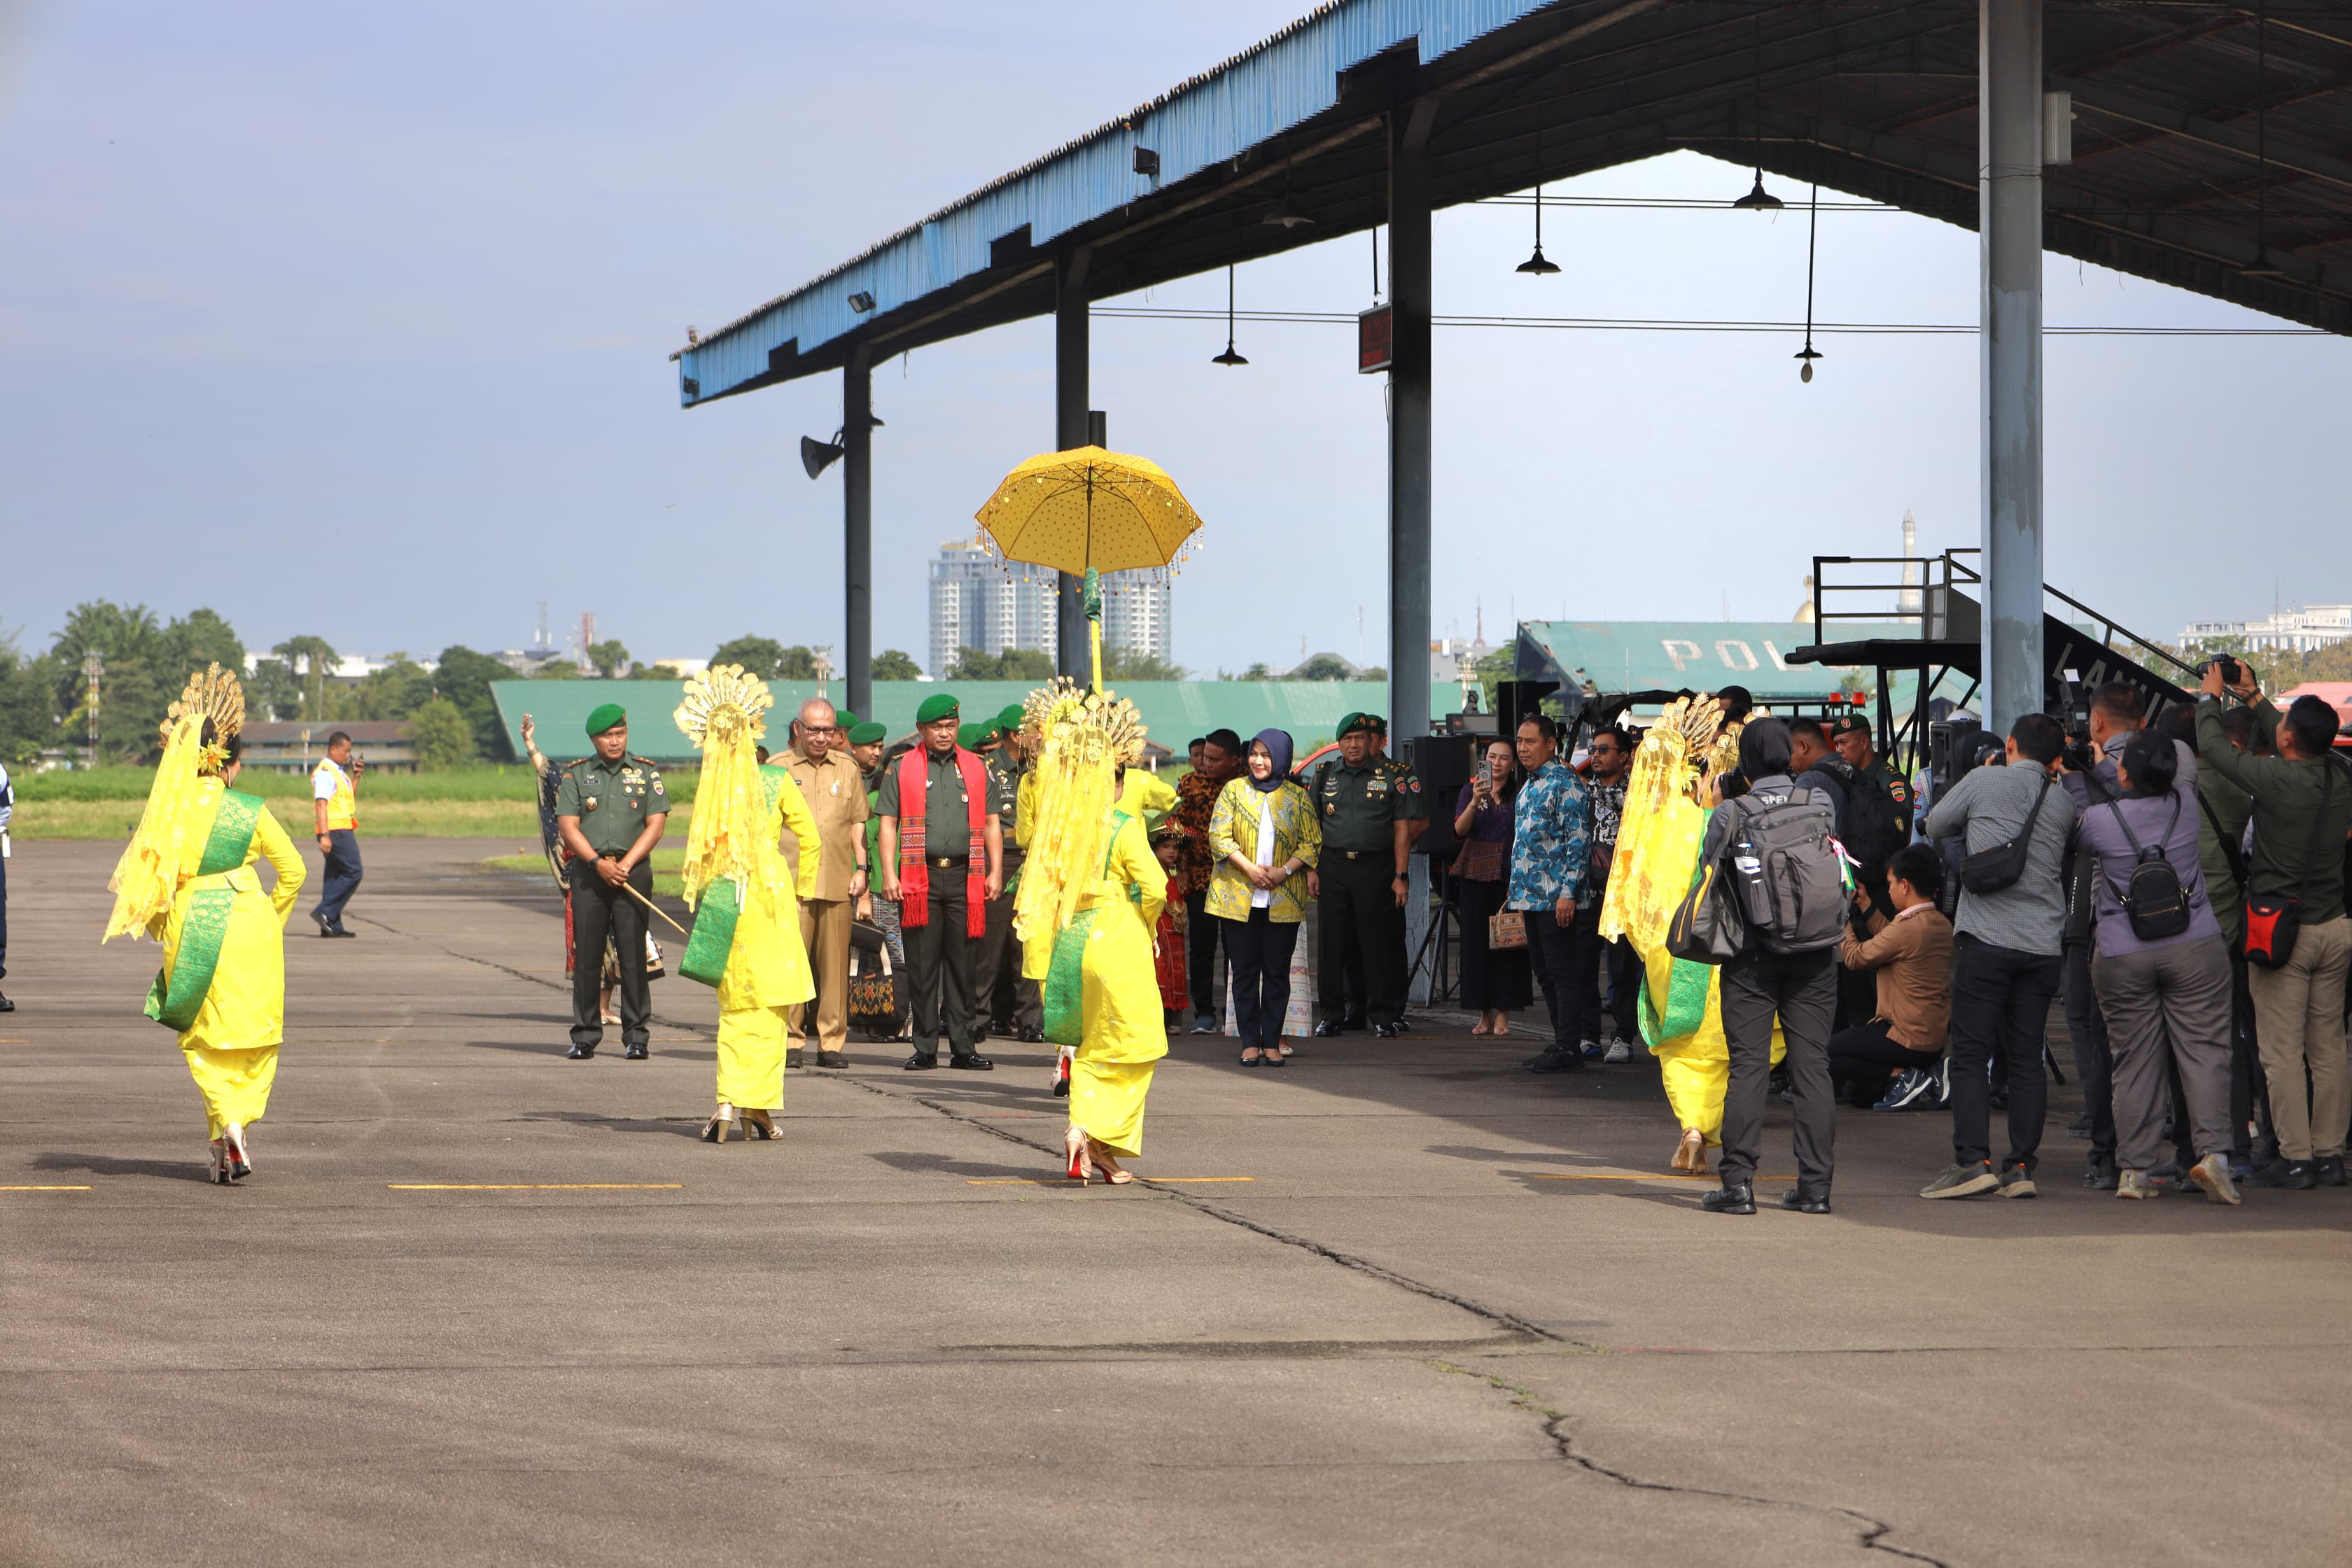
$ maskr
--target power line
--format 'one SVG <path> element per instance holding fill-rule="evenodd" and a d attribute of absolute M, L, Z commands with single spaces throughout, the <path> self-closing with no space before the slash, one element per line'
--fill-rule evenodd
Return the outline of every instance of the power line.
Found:
<path fill-rule="evenodd" d="M 1499 329 L 1586 331 L 1802 333 L 1802 322 L 1750 320 L 1654 319 L 1433 314 L 1435 326 Z M 2317 338 L 2339 336 L 2320 329 L 2296 327 L 2263 328 L 2135 326 L 2044 327 L 2044 336 L 2195 337 L 2231 338 L 2294 337 Z M 1970 323 L 1815 322 L 1814 331 L 1849 335 L 1977 335 L 1981 328 Z M 1156 306 L 1094 306 L 1089 312 L 1094 317 L 1132 320 L 1224 320 L 1223 310 Z M 1353 325 L 1358 318 L 1355 312 L 1264 310 L 1234 312 L 1234 320 L 1274 324 Z"/>

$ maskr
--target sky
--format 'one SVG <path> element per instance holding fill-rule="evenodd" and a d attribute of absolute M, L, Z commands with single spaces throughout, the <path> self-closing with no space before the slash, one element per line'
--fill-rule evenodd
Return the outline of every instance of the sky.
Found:
<path fill-rule="evenodd" d="M 795 446 L 839 425 L 839 378 L 822 377 L 682 412 L 670 352 L 913 221 L 1268 35 L 1305 0 L 814 5 L 414 0 L 406 5 L 18 0 L 0 15 L 0 632 L 37 649 L 83 599 L 220 610 L 253 647 L 316 633 L 347 654 L 525 647 L 543 599 L 559 640 L 584 609 L 641 660 L 698 656 L 746 632 L 811 645 L 840 641 L 839 469 L 809 482 Z M 1930 552 L 1978 536 L 1977 353 L 1970 336 L 1825 335 L 1816 381 L 1801 385 L 1783 336 L 1454 329 L 1436 335 L 1433 632 L 1500 637 L 1512 619 L 1789 619 L 1813 554 L 1893 552 L 1907 509 Z M 2046 344 L 2048 578 L 2140 632 L 2352 596 L 2352 545 L 2336 451 L 2352 345 L 2338 339 L 2055 338 Z M 1356 376 L 1346 326 L 1241 323 L 1242 368 L 1214 366 L 1223 322 L 1097 320 L 1092 388 L 1116 448 L 1147 453 L 1178 478 L 1207 527 L 1174 592 L 1175 658 L 1202 676 L 1320 649 L 1385 660 L 1382 378 Z M 1544 237 L 1559 276 L 1520 277 L 1532 216 L 1524 205 L 1461 206 L 1435 219 L 1435 298 L 1441 313 L 1790 321 L 1803 315 L 1807 240 L 1799 187 L 1775 181 L 1790 212 L 1551 210 Z M 1053 444 L 1050 325 L 1040 320 L 917 351 L 875 373 L 875 645 L 928 657 L 925 564 L 1018 461 Z M 1976 318 L 1976 236 L 1922 217 L 1874 212 L 1821 215 L 1815 315 L 1828 321 L 1969 323 Z M 2223 303 L 2053 257 L 2045 269 L 2049 325 L 2276 325 Z M 1252 265 L 1234 283 L 1241 307 L 1352 311 L 1371 302 L 1371 239 L 1358 233 Z M 1553 185 L 1551 195 L 1730 198 L 1748 173 L 1684 153 Z M 1211 274 L 1151 291 L 1150 304 L 1222 308 L 1225 279 Z"/>

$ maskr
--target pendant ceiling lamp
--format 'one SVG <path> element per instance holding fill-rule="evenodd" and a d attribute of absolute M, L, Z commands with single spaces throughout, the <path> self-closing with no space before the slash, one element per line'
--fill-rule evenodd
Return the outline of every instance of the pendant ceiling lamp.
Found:
<path fill-rule="evenodd" d="M 1801 382 L 1810 384 L 1814 374 L 1813 362 L 1825 357 L 1814 349 L 1812 339 L 1815 240 L 1818 216 L 1818 182 L 1813 186 L 1809 213 L 1808 265 L 1805 341 L 1803 348 L 1794 357 L 1801 362 Z"/>
<path fill-rule="evenodd" d="M 1544 256 L 1541 241 L 1542 189 L 1542 132 L 1541 111 L 1538 107 L 1536 129 L 1535 237 L 1533 254 L 1528 260 L 1518 265 L 1515 269 L 1517 273 L 1534 276 L 1546 276 L 1559 273 L 1561 269 Z"/>
<path fill-rule="evenodd" d="M 1730 204 L 1736 209 L 1763 212 L 1777 212 L 1784 207 L 1783 202 L 1765 189 L 1761 181 L 1760 155 L 1762 134 L 1760 102 L 1762 70 L 1761 42 L 1761 10 L 1756 14 L 1754 37 L 1754 76 L 1751 100 L 1751 117 L 1756 155 L 1754 181 L 1751 191 Z"/>
<path fill-rule="evenodd" d="M 1236 352 L 1234 345 L 1234 267 L 1229 263 L 1228 271 L 1228 342 L 1223 352 L 1213 357 L 1211 363 L 1230 367 L 1244 366 L 1251 362 Z"/>

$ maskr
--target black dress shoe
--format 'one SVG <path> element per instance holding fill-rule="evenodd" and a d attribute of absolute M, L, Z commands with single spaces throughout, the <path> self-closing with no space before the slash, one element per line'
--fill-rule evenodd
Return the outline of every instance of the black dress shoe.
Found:
<path fill-rule="evenodd" d="M 800 1047 L 787 1049 L 784 1064 L 787 1069 L 802 1068 L 803 1064 L 803 1052 Z"/>
<path fill-rule="evenodd" d="M 1334 1037 L 1342 1036 L 1348 1032 L 1346 1025 L 1342 1021 L 1328 1020 L 1317 1025 L 1312 1032 L 1318 1037 Z"/>
<path fill-rule="evenodd" d="M 343 927 L 338 926 L 327 933 L 331 937 L 338 939 L 355 939 L 358 933 Z"/>
<path fill-rule="evenodd" d="M 992 1070 L 994 1064 L 991 1058 L 976 1053 L 951 1055 L 949 1066 L 954 1069 L 988 1071 Z"/>
<path fill-rule="evenodd" d="M 1752 1215 L 1757 1212 L 1750 1182 L 1726 1182 L 1719 1189 L 1702 1195 L 1701 1205 L 1705 1212 Z"/>
<path fill-rule="evenodd" d="M 845 1053 L 837 1051 L 820 1049 L 816 1058 L 816 1066 L 824 1068 L 845 1068 L 848 1065 Z"/>
<path fill-rule="evenodd" d="M 1528 1063 L 1528 1070 L 1538 1073 L 1559 1073 L 1581 1070 L 1585 1065 L 1581 1053 L 1572 1047 L 1552 1047 Z"/>
<path fill-rule="evenodd" d="M 1021 1027 L 1018 1033 L 1019 1042 L 1025 1044 L 1041 1044 L 1045 1040 L 1041 1027 L 1034 1026 Z"/>
<path fill-rule="evenodd" d="M 1810 1192 L 1801 1187 L 1784 1191 L 1780 1200 L 1780 1206 L 1785 1210 L 1810 1215 L 1829 1215 L 1832 1211 L 1827 1191 Z"/>
<path fill-rule="evenodd" d="M 9 1013 L 16 1010 L 16 1005 L 4 994 L 0 994 L 0 1013 Z"/>
<path fill-rule="evenodd" d="M 1375 1025 L 1371 1032 L 1375 1037 L 1382 1039 L 1402 1037 L 1407 1032 L 1405 1025 L 1401 1021 Z"/>
<path fill-rule="evenodd" d="M 566 1052 L 566 1058 L 572 1060 L 584 1060 L 592 1058 L 594 1055 L 597 1047 L 594 1044 L 575 1044 Z"/>
<path fill-rule="evenodd" d="M 631 1060 L 644 1060 L 649 1058 L 649 1048 L 647 1043 L 640 1042 L 625 1046 L 625 1059 Z"/>
<path fill-rule="evenodd" d="M 904 1070 L 928 1070 L 936 1068 L 940 1065 L 936 1053 L 926 1053 L 919 1050 L 911 1054 L 902 1065 Z"/>

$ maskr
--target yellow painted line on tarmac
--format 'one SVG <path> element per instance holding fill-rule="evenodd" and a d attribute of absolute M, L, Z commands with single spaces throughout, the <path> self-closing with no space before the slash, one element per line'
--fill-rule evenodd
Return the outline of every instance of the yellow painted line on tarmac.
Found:
<path fill-rule="evenodd" d="M 966 1184 L 983 1185 L 1006 1184 L 1055 1185 L 1068 1184 L 1068 1177 L 1056 1178 L 979 1178 L 966 1179 Z M 1254 1183 L 1255 1178 L 1250 1176 L 1220 1176 L 1180 1178 L 1143 1176 L 1139 1173 L 1139 1180 L 1164 1184 Z"/>
<path fill-rule="evenodd" d="M 1718 1181 L 1719 1177 L 1714 1174 L 1660 1173 L 1530 1173 L 1530 1179 L 1549 1181 Z M 1798 1176 L 1759 1176 L 1753 1180 L 1763 1182 L 1797 1181 Z"/>
<path fill-rule="evenodd" d="M 0 1192 L 85 1192 L 92 1190 L 90 1185 L 0 1185 Z"/>
<path fill-rule="evenodd" d="M 500 1191 L 521 1190 L 547 1191 L 601 1190 L 680 1190 L 685 1184 L 636 1184 L 596 1183 L 593 1184 L 387 1184 L 387 1190 L 404 1191 Z"/>

